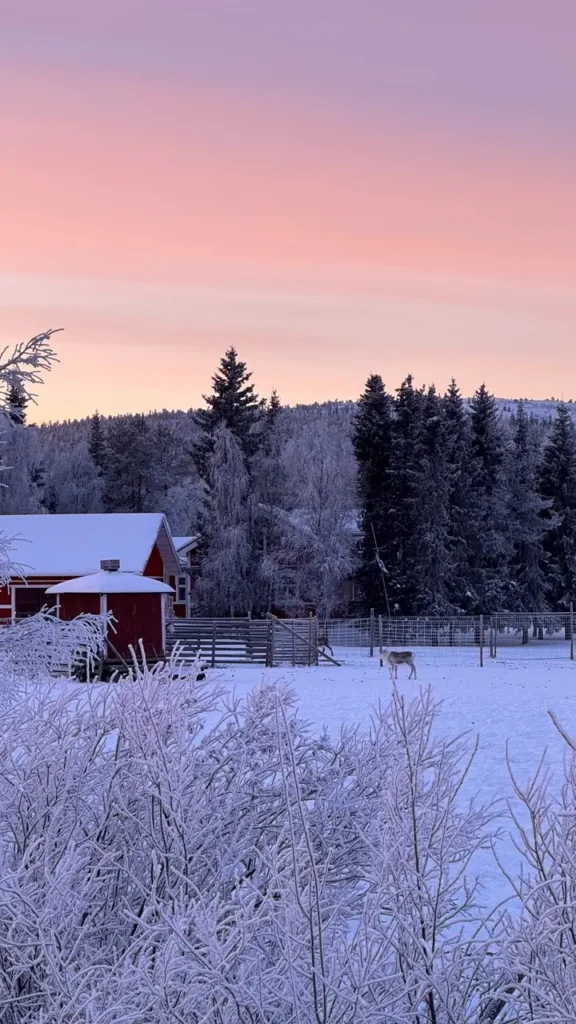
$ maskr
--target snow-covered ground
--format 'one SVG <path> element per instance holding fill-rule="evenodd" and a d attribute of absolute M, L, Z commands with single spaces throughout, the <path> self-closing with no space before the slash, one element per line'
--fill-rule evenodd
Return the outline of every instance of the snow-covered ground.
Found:
<path fill-rule="evenodd" d="M 417 694 L 419 688 L 431 686 L 442 707 L 438 728 L 448 736 L 469 732 L 472 740 L 478 735 L 480 742 L 479 751 L 466 784 L 466 795 L 477 793 L 482 801 L 509 797 L 512 792 L 506 761 L 506 745 L 508 740 L 510 760 L 519 781 L 525 782 L 537 768 L 543 753 L 547 751 L 547 760 L 559 782 L 568 749 L 554 727 L 547 712 L 551 709 L 570 734 L 576 734 L 576 663 L 565 660 L 552 663 L 515 661 L 490 662 L 485 666 L 429 667 L 419 662 L 419 680 L 407 681 L 407 669 L 399 669 L 398 688 L 407 697 Z M 242 697 L 261 681 L 283 680 L 298 693 L 302 716 L 317 730 L 325 725 L 334 736 L 344 724 L 358 723 L 368 727 L 372 710 L 380 701 L 388 699 L 391 689 L 389 673 L 378 668 L 378 659 L 363 658 L 354 665 L 264 669 L 254 666 L 235 666 L 213 670 L 213 677 Z M 488 903 L 507 897 L 510 889 L 490 853 L 482 853 L 476 865 L 484 886 Z M 517 872 L 519 859 L 504 822 L 504 833 L 498 845 L 498 854 L 508 871 Z"/>

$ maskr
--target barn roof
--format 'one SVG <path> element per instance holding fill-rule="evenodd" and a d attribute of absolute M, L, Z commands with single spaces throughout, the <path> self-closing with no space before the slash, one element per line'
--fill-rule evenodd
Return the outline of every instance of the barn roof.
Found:
<path fill-rule="evenodd" d="M 161 594 L 168 593 L 173 594 L 174 590 L 168 585 L 156 579 L 135 573 L 120 571 L 103 571 L 66 581 L 48 588 L 46 594 L 105 594 L 152 593 Z"/>
<path fill-rule="evenodd" d="M 199 535 L 192 535 L 194 536 L 178 537 L 173 537 L 173 540 L 176 551 L 179 553 L 185 549 L 197 546 L 199 542 Z"/>
<path fill-rule="evenodd" d="M 13 540 L 10 555 L 11 560 L 21 567 L 23 575 L 47 577 L 82 576 L 98 572 L 102 559 L 120 559 L 122 571 L 142 573 L 157 542 L 167 573 L 179 572 L 179 560 L 163 513 L 112 513 L 107 514 L 33 515 L 0 515 L 0 533 Z"/>

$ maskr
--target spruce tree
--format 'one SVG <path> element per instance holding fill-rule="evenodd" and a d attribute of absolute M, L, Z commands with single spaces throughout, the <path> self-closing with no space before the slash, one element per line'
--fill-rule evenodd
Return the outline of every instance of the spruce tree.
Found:
<path fill-rule="evenodd" d="M 359 493 L 361 508 L 362 541 L 361 546 L 361 565 L 357 576 L 362 589 L 364 612 L 372 608 L 380 613 L 389 614 L 387 584 L 391 554 L 390 516 L 389 511 L 390 469 L 393 399 L 386 391 L 380 375 L 371 375 L 367 381 L 365 390 L 358 403 L 358 411 L 354 421 L 354 431 L 353 440 L 359 475 Z"/>
<path fill-rule="evenodd" d="M 452 569 L 450 554 L 449 521 L 449 507 L 450 485 L 446 455 L 446 429 L 444 407 L 433 385 L 423 399 L 420 420 L 420 436 L 417 448 L 420 460 L 417 470 L 416 483 L 418 494 L 418 509 L 413 540 L 411 544 L 411 565 L 414 582 L 414 613 L 437 616 L 448 614 L 452 609 L 448 585 Z"/>
<path fill-rule="evenodd" d="M 469 459 L 470 463 L 469 545 L 470 557 L 470 611 L 476 614 L 503 610 L 507 583 L 506 576 L 509 552 L 506 512 L 506 484 L 504 472 L 505 447 L 502 429 L 495 399 L 483 383 L 472 398 L 471 406 Z"/>
<path fill-rule="evenodd" d="M 398 390 L 392 427 L 389 475 L 390 482 L 389 497 L 390 588 L 393 611 L 406 615 L 414 614 L 419 587 L 416 557 L 416 536 L 419 524 L 422 453 L 422 419 L 424 394 L 413 386 L 413 379 L 409 374 Z"/>
<path fill-rule="evenodd" d="M 567 406 L 562 403 L 558 407 L 556 417 L 549 440 L 544 449 L 540 477 L 540 494 L 548 503 L 548 508 L 543 511 L 543 518 L 549 528 L 544 539 L 544 550 L 547 556 L 546 575 L 546 588 L 551 608 L 565 611 L 576 595 L 576 440 L 573 420 Z"/>
<path fill-rule="evenodd" d="M 553 524 L 547 514 L 551 503 L 542 498 L 538 491 L 537 469 L 537 449 L 534 443 L 533 432 L 523 402 L 519 402 L 516 409 L 514 438 L 509 465 L 507 514 L 511 529 L 511 547 L 509 564 L 507 606 L 513 610 L 530 612 L 544 610 L 546 606 L 546 582 L 544 570 L 545 557 L 544 550 L 545 535 Z"/>
<path fill-rule="evenodd" d="M 442 401 L 444 416 L 444 443 L 446 479 L 448 488 L 447 503 L 447 556 L 451 569 L 446 580 L 446 592 L 451 609 L 456 613 L 468 610 L 471 604 L 470 555 L 469 545 L 471 524 L 470 519 L 470 461 L 469 457 L 470 435 L 470 418 L 456 382 L 453 377 Z"/>
<path fill-rule="evenodd" d="M 149 426 L 144 416 L 120 416 L 112 420 L 108 428 L 106 450 L 106 464 L 104 474 L 103 504 L 107 512 L 143 512 L 149 510 L 150 499 L 154 488 L 155 468 Z"/>
<path fill-rule="evenodd" d="M 213 449 L 213 439 L 215 430 L 221 426 L 226 427 L 235 437 L 241 446 L 244 455 L 249 459 L 258 448 L 257 424 L 261 417 L 265 403 L 260 400 L 254 390 L 254 386 L 249 382 L 252 375 L 247 371 L 246 364 L 238 359 L 237 351 L 232 346 L 221 359 L 219 369 L 212 378 L 213 393 L 203 398 L 209 408 L 198 410 L 194 418 L 202 433 L 202 438 L 195 451 L 195 458 L 200 474 L 207 480 L 209 456 Z"/>
<path fill-rule="evenodd" d="M 103 427 L 101 418 L 98 412 L 95 412 L 90 421 L 90 430 L 88 446 L 88 451 L 91 458 L 98 471 L 99 476 L 103 475 L 106 467 L 107 459 L 107 455 L 106 436 Z"/>
<path fill-rule="evenodd" d="M 266 425 L 270 428 L 274 427 L 277 421 L 282 408 L 280 399 L 276 390 L 277 389 L 273 389 L 270 398 L 266 407 Z"/>

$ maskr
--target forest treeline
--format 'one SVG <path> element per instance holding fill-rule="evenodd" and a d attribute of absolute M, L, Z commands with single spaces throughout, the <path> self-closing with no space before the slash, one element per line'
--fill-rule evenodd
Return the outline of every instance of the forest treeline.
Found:
<path fill-rule="evenodd" d="M 267 400 L 259 399 L 246 366 L 231 348 L 221 360 L 202 410 L 92 418 L 42 426 L 27 425 L 26 401 L 15 386 L 9 395 L 1 458 L 3 464 L 0 513 L 165 512 L 175 535 L 201 535 L 201 571 L 195 590 L 195 610 L 207 614 L 259 614 L 276 607 L 297 615 L 313 607 L 321 616 L 375 610 L 382 613 L 435 615 L 566 609 L 576 590 L 576 439 L 570 406 L 559 403 L 552 423 L 532 416 L 521 400 L 504 412 L 483 384 L 468 403 L 454 381 L 443 396 L 433 387 L 417 387 L 409 375 L 395 392 L 388 391 L 379 375 L 371 375 L 358 402 L 284 407 L 275 393 Z M 356 580 L 355 605 L 350 605 L 346 582 Z"/>

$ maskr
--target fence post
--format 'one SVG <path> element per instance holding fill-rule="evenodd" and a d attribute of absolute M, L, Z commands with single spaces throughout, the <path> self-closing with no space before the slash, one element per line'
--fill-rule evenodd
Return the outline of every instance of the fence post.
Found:
<path fill-rule="evenodd" d="M 212 641 L 212 652 L 211 663 L 212 667 L 215 667 L 216 655 L 216 620 L 213 620 Z"/>
<path fill-rule="evenodd" d="M 309 641 L 308 656 L 308 666 L 312 666 L 312 653 L 313 631 L 313 613 L 311 610 L 309 613 L 309 624 L 308 637 Z"/>
<path fill-rule="evenodd" d="M 378 630 L 379 650 L 380 654 L 382 650 L 383 638 L 383 622 L 381 613 L 378 617 Z"/>
<path fill-rule="evenodd" d="M 375 617 L 375 613 L 373 607 L 370 610 L 370 657 L 373 657 L 374 653 L 374 631 Z"/>
<path fill-rule="evenodd" d="M 269 615 L 268 622 L 267 654 L 267 667 L 274 667 L 275 651 L 275 626 L 276 620 L 273 615 Z"/>
<path fill-rule="evenodd" d="M 484 616 L 480 614 L 479 631 L 479 639 L 480 661 L 480 667 L 483 667 L 484 661 L 483 653 L 484 641 Z"/>
<path fill-rule="evenodd" d="M 574 606 L 572 600 L 570 603 L 570 660 L 574 660 Z"/>

